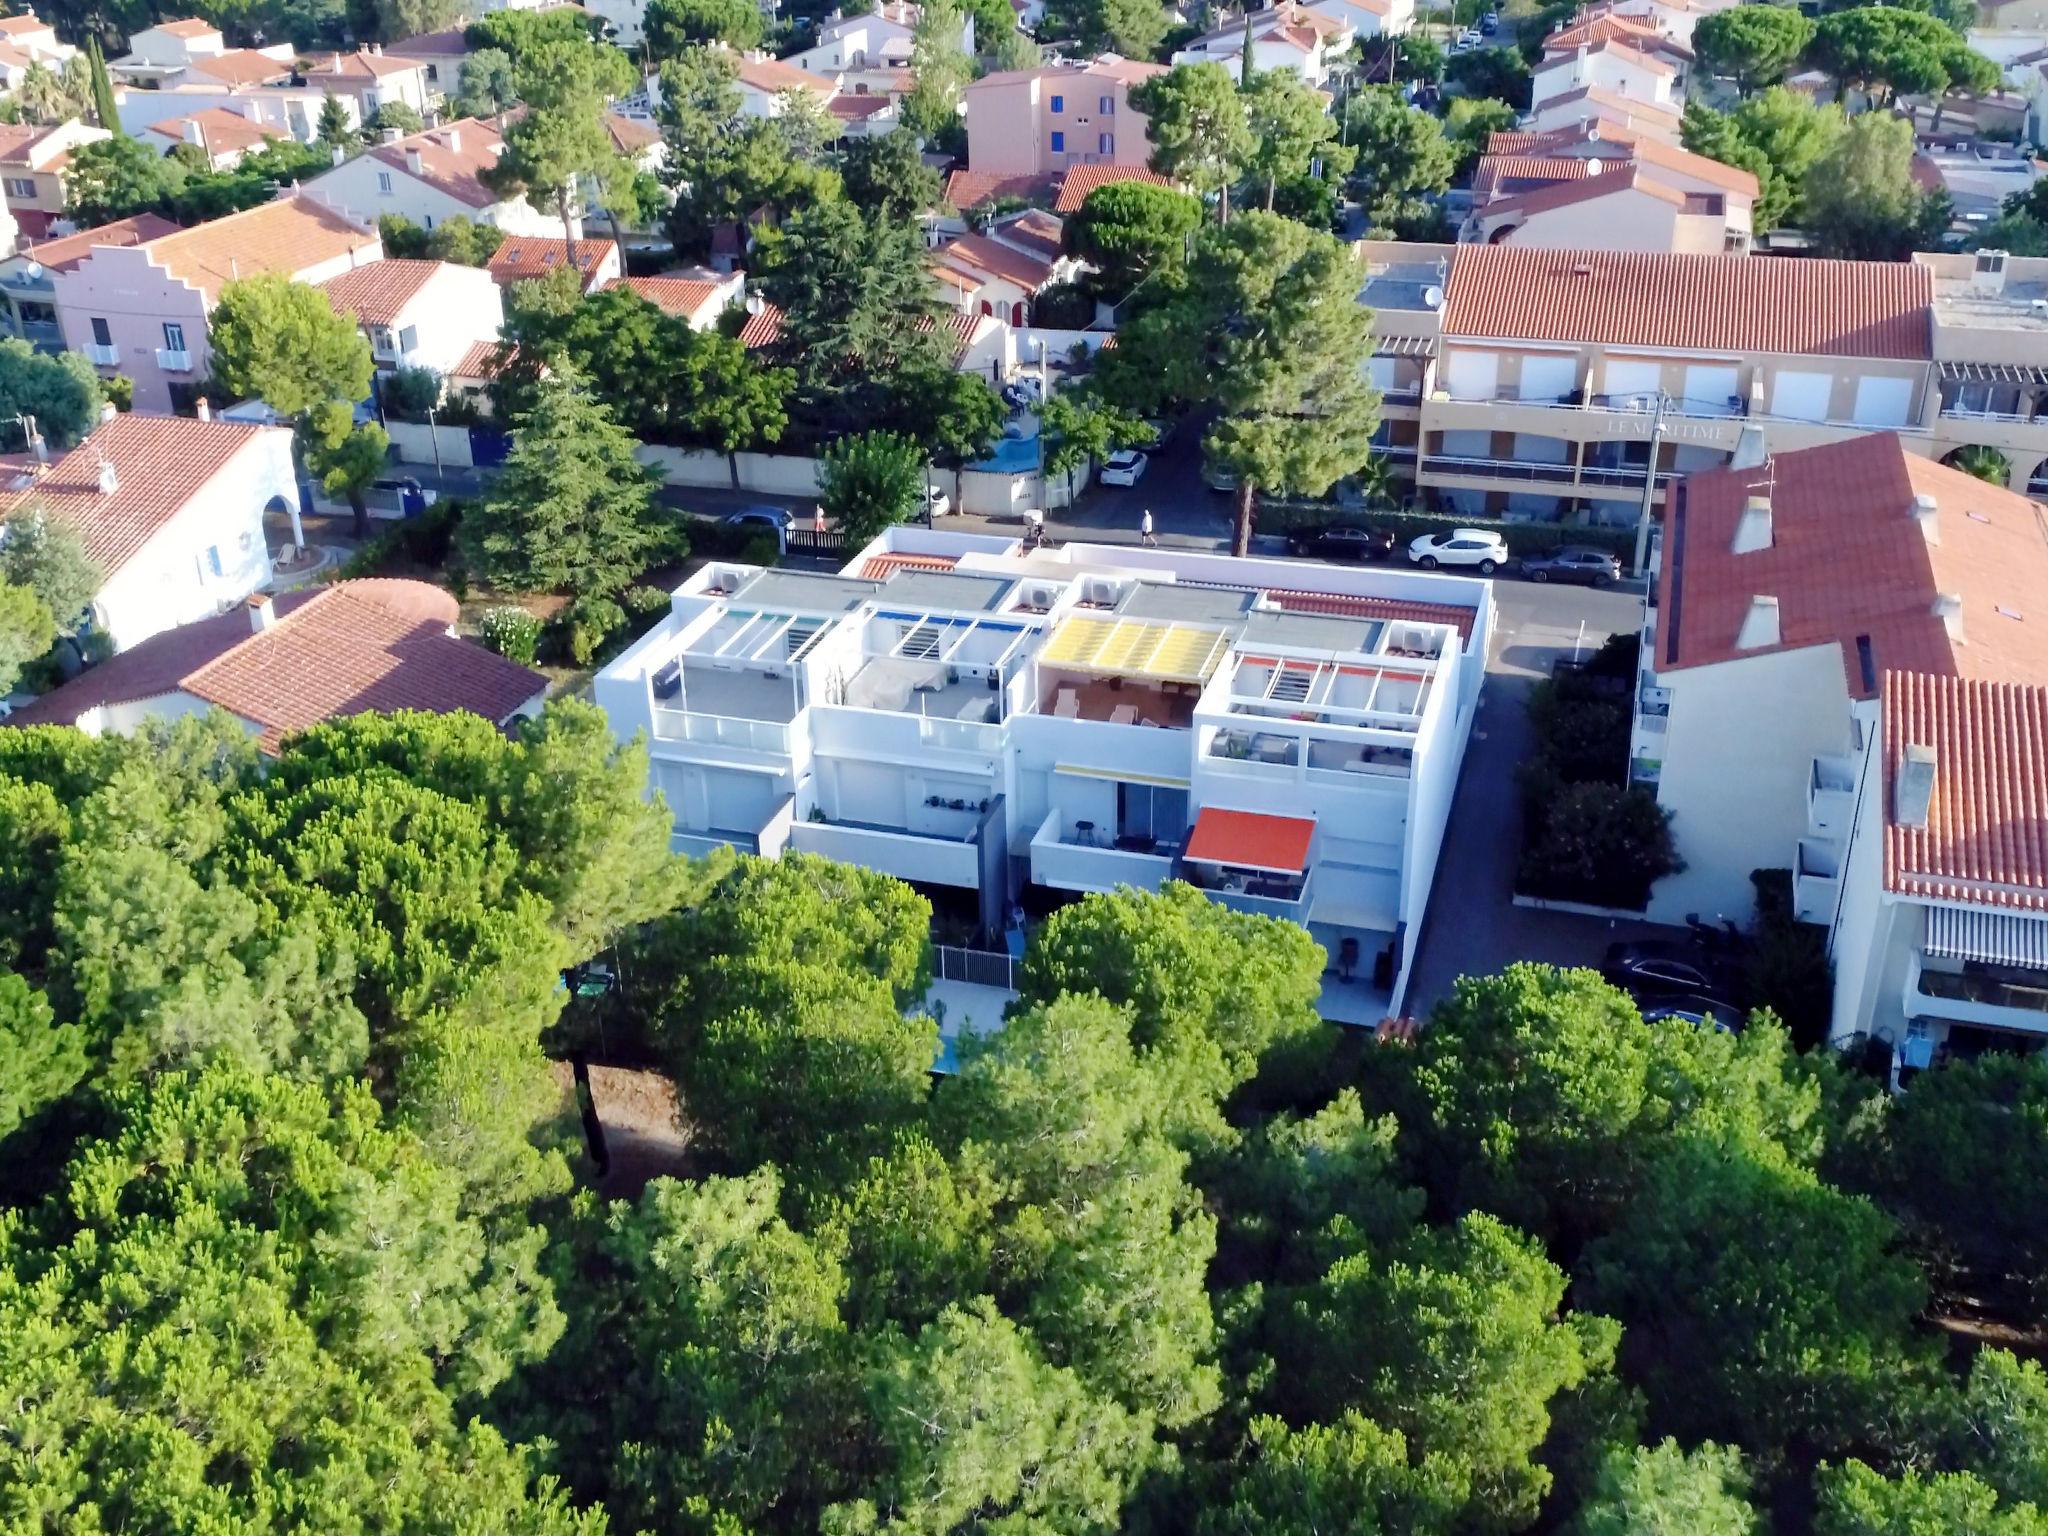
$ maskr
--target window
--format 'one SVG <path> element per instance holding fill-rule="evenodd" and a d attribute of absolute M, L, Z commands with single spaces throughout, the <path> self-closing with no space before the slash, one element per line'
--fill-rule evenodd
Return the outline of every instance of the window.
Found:
<path fill-rule="evenodd" d="M 1051 135 L 1051 150 L 1056 153 L 1064 152 L 1064 133 L 1055 130 Z"/>
<path fill-rule="evenodd" d="M 10 178 L 4 179 L 5 195 L 9 198 L 30 199 L 36 197 L 36 185 L 32 178 Z"/>
<path fill-rule="evenodd" d="M 422 215 L 421 222 L 424 229 L 431 231 L 435 226 L 435 221 L 433 215 Z"/>
<path fill-rule="evenodd" d="M 1098 137 L 1098 154 L 1105 156 L 1110 156 L 1114 154 L 1114 135 L 1109 133 L 1100 133 Z"/>
<path fill-rule="evenodd" d="M 174 352 L 182 352 L 186 350 L 185 337 L 182 324 L 175 322 L 165 322 L 162 327 L 165 349 Z"/>
<path fill-rule="evenodd" d="M 387 356 L 393 353 L 393 335 L 389 327 L 371 327 L 370 337 L 374 353 L 381 356 Z"/>
<path fill-rule="evenodd" d="M 1050 109 L 1052 113 L 1056 115 L 1063 113 L 1063 96 L 1056 94 L 1051 97 Z"/>
<path fill-rule="evenodd" d="M 417 326 L 406 326 L 398 332 L 398 348 L 400 352 L 410 352 L 417 346 Z"/>
<path fill-rule="evenodd" d="M 205 553 L 205 563 L 212 576 L 219 578 L 225 576 L 225 570 L 219 547 L 216 545 L 208 547 Z"/>
<path fill-rule="evenodd" d="M 96 317 L 91 320 L 91 327 L 94 345 L 108 347 L 112 345 L 111 333 L 108 321 L 103 318 Z"/>
<path fill-rule="evenodd" d="M 380 195 L 391 195 L 393 191 L 393 179 L 389 172 L 379 171 L 377 175 L 378 191 Z"/>
<path fill-rule="evenodd" d="M 1098 114 L 1103 115 L 1114 115 L 1114 96 L 1104 95 L 1098 100 Z"/>

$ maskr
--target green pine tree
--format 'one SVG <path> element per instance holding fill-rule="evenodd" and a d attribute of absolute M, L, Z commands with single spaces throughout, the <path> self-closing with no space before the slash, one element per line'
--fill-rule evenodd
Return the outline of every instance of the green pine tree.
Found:
<path fill-rule="evenodd" d="M 332 148 L 343 149 L 354 147 L 358 142 L 355 130 L 345 108 L 335 95 L 330 92 L 325 94 L 318 120 L 316 137 L 319 142 Z"/>
<path fill-rule="evenodd" d="M 87 40 L 87 53 L 90 76 L 93 111 L 101 126 L 116 136 L 126 137 L 119 117 L 111 81 L 97 37 L 89 36 Z"/>

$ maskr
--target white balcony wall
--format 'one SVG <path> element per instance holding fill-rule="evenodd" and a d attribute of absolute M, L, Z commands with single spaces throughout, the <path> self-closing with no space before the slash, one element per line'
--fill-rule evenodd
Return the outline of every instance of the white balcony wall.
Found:
<path fill-rule="evenodd" d="M 971 889 L 980 888 L 978 851 L 974 843 L 947 841 L 901 833 L 799 820 L 791 824 L 789 847 L 798 851 L 814 853 L 904 879 Z"/>
<path fill-rule="evenodd" d="M 1061 839 L 1072 834 L 1072 822 L 1060 808 L 1050 811 L 1029 845 L 1033 882 L 1062 889 L 1090 892 L 1108 891 L 1124 885 L 1155 891 L 1172 873 L 1173 860 L 1167 856 L 1072 844 Z"/>

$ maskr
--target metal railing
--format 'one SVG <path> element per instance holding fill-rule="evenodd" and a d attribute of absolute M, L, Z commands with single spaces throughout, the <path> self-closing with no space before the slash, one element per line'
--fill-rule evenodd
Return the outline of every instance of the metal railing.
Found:
<path fill-rule="evenodd" d="M 2039 984 L 2031 985 L 1978 975 L 1937 971 L 1921 968 L 1917 979 L 1916 990 L 1925 996 L 1946 1000 L 2048 1013 L 2048 976 Z"/>
<path fill-rule="evenodd" d="M 1568 463 L 1528 461 L 1487 457 L 1435 454 L 1425 455 L 1425 466 L 1434 471 L 1464 471 L 1501 478 L 1522 479 L 1552 483 L 1569 483 L 1578 478 L 1578 466 Z"/>
<path fill-rule="evenodd" d="M 783 723 L 712 715 L 657 707 L 652 711 L 654 734 L 657 739 L 724 745 L 771 753 L 786 754 L 789 749 L 789 727 Z"/>
<path fill-rule="evenodd" d="M 993 987 L 1014 993 L 1017 989 L 1016 981 L 1017 959 L 1006 952 L 989 951 L 949 945 L 934 945 L 934 978 L 938 980 Z"/>

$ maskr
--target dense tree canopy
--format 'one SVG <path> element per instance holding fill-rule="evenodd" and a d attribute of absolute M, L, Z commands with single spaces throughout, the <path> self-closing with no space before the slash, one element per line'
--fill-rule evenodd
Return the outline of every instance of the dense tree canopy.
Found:
<path fill-rule="evenodd" d="M 1744 5 L 1703 17 L 1694 29 L 1693 44 L 1702 68 L 1733 80 L 1743 96 L 1780 82 L 1814 39 L 1814 22 L 1794 8 L 1771 5 Z"/>

